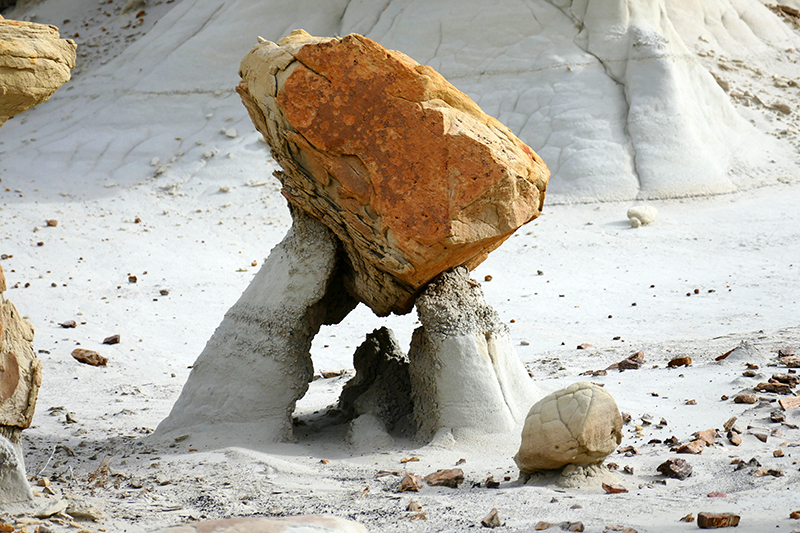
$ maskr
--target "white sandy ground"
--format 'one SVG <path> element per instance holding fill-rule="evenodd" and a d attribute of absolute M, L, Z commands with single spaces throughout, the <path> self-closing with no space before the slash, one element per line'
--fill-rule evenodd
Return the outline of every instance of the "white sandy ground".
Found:
<path fill-rule="evenodd" d="M 677 520 L 692 511 L 733 511 L 743 516 L 739 531 L 800 531 L 788 513 L 800 509 L 797 460 L 800 431 L 785 426 L 765 444 L 748 434 L 739 448 L 724 443 L 687 459 L 696 472 L 688 479 L 657 484 L 656 466 L 675 454 L 649 440 L 675 436 L 685 442 L 694 431 L 715 427 L 738 415 L 740 426 L 780 427 L 767 419 L 776 402 L 745 406 L 722 401 L 776 373 L 774 348 L 800 345 L 800 185 L 795 174 L 762 166 L 750 182 L 769 186 L 716 197 L 648 202 L 660 210 L 656 224 L 631 230 L 625 216 L 629 203 L 560 204 L 553 194 L 541 218 L 523 228 L 473 273 L 483 284 L 487 300 L 509 323 L 517 349 L 544 394 L 583 378 L 604 384 L 636 424 L 645 413 L 668 422 L 667 428 L 645 427 L 641 438 L 629 424 L 622 445 L 637 445 L 642 455 L 608 459 L 634 469 L 634 475 L 617 474 L 628 494 L 606 495 L 597 485 L 564 490 L 552 482 L 520 486 L 512 458 L 519 444 L 517 435 L 489 436 L 483 442 L 426 445 L 400 440 L 390 449 L 355 452 L 343 442 L 346 427 L 326 427 L 316 412 L 334 403 L 346 378 L 317 379 L 297 409 L 299 442 L 251 450 L 192 451 L 192 437 L 176 443 L 153 443 L 146 435 L 167 415 L 204 344 L 272 248 L 284 236 L 290 221 L 265 149 L 233 91 L 236 64 L 256 38 L 247 31 L 232 37 L 225 21 L 251 11 L 230 9 L 219 15 L 205 2 L 150 3 L 143 21 L 119 14 L 121 1 L 106 5 L 85 0 L 34 5 L 41 22 L 61 23 L 65 37 L 79 31 L 83 70 L 48 102 L 8 122 L 0 132 L 0 253 L 10 288 L 5 294 L 33 324 L 45 374 L 33 427 L 24 433 L 28 474 L 51 478 L 57 494 L 84 497 L 106 513 L 106 520 L 86 526 L 91 530 L 142 532 L 188 519 L 327 512 L 358 520 L 372 531 L 458 531 L 480 528 L 480 519 L 496 506 L 507 531 L 531 531 L 535 522 L 583 521 L 588 532 L 619 524 L 645 531 L 689 531 L 698 527 Z M 771 74 L 796 77 L 795 56 L 747 50 L 747 42 L 725 52 L 719 27 L 695 38 L 693 25 L 678 27 L 704 66 L 730 81 L 734 93 L 798 103 L 797 87 L 775 88 Z M 407 348 L 416 316 L 377 318 L 361 306 L 341 325 L 322 329 L 312 349 L 316 370 L 352 368 L 352 352 L 371 329 L 388 324 Z M 425 475 L 463 459 L 467 481 L 458 489 L 424 487 L 418 494 L 388 492 L 389 480 L 375 476 L 382 469 L 406 469 Z M 798 112 L 784 117 L 743 96 L 731 98 L 738 112 L 770 135 L 796 146 Z M 297 25 L 321 34 L 335 33 L 322 12 L 295 19 L 290 12 L 248 25 L 275 40 Z M 646 369 L 586 378 L 579 373 L 603 368 L 640 349 L 645 352 Z M 173 45 L 176 57 L 229 65 L 226 70 L 171 70 L 161 54 Z M 736 457 L 784 470 L 784 477 L 753 477 L 750 469 L 735 472 L 729 462 Z M 79 344 L 109 357 L 108 368 L 79 365 L 69 354 Z M 739 345 L 743 339 L 756 346 L 750 357 L 715 364 L 714 357 Z M 491 92 L 480 103 L 512 123 L 515 115 L 500 104 L 513 100 Z M 212 32 L 202 41 L 222 50 L 219 54 L 197 53 L 189 26 Z M 119 70 L 93 70 L 135 40 Z M 411 499 L 421 502 L 428 521 L 410 521 L 406 508 Z M 695 359 L 691 368 L 667 370 L 666 361 L 686 354 Z M 112 473 L 101 487 L 88 479 L 106 460 Z M 131 90 L 138 67 L 161 69 Z M 472 487 L 490 476 L 502 481 L 500 490 Z M 154 22 L 176 7 L 187 10 L 180 27 L 175 16 Z M 761 377 L 741 377 L 747 362 L 758 364 Z M 735 58 L 763 66 L 763 76 L 737 62 Z M 101 346 L 103 337 L 121 334 L 119 345 Z M 141 44 L 153 27 L 153 49 Z M 78 321 L 77 329 L 61 329 L 64 320 Z M 800 424 L 796 410 L 787 414 L 787 422 Z M 401 465 L 400 458 L 419 456 L 421 461 Z M 47 524 L 56 531 L 76 531 L 66 526 Z M 710 492 L 726 492 L 726 498 L 707 498 Z M 45 227 L 45 219 L 58 219 L 58 227 Z M 576 96 L 570 103 L 593 106 Z M 220 130 L 238 129 L 233 139 Z M 65 423 L 67 411 L 78 421 Z M 595 348 L 575 350 L 583 342 Z"/>
<path fill-rule="evenodd" d="M 660 213 L 656 224 L 631 230 L 622 203 L 548 206 L 543 217 L 523 228 L 476 270 L 488 300 L 510 324 L 519 354 L 545 393 L 580 379 L 579 372 L 604 368 L 635 351 L 644 349 L 647 369 L 587 378 L 605 385 L 636 423 L 644 413 L 669 421 L 664 430 L 647 425 L 641 438 L 627 425 L 623 445 L 636 445 L 642 455 L 608 459 L 634 468 L 634 476 L 618 474 L 629 494 L 608 496 L 597 486 L 563 490 L 554 484 L 520 486 L 512 459 L 518 445 L 518 436 L 487 437 L 487 442 L 432 446 L 400 441 L 393 448 L 356 453 L 342 441 L 347 427 L 325 428 L 314 412 L 334 403 L 345 378 L 317 379 L 298 408 L 300 441 L 254 451 L 239 449 L 191 452 L 192 438 L 168 445 L 148 441 L 145 434 L 167 415 L 196 357 L 229 306 L 236 300 L 267 253 L 288 228 L 288 214 L 274 180 L 262 166 L 264 186 L 245 186 L 252 176 L 193 179 L 168 194 L 157 177 L 132 187 L 86 189 L 64 197 L 53 184 L 26 183 L 4 175 L 0 195 L 0 253 L 14 255 L 3 262 L 10 288 L 5 294 L 36 327 L 35 346 L 45 368 L 34 427 L 24 433 L 28 474 L 50 477 L 57 493 L 86 497 L 108 516 L 89 530 L 142 531 L 188 519 L 328 512 L 358 520 L 374 531 L 458 531 L 474 527 L 495 506 L 509 531 L 529 531 L 537 521 L 582 521 L 590 532 L 618 523 L 644 531 L 683 531 L 698 527 L 677 520 L 691 511 L 733 511 L 742 515 L 741 531 L 790 531 L 797 526 L 788 513 L 800 508 L 797 459 L 800 430 L 787 428 L 765 444 L 748 434 L 739 448 L 724 443 L 688 459 L 696 473 L 687 480 L 655 484 L 657 466 L 672 455 L 665 445 L 646 443 L 674 435 L 685 442 L 694 431 L 715 427 L 738 415 L 739 424 L 778 428 L 766 419 L 777 404 L 738 405 L 722 400 L 760 381 L 740 376 L 748 361 L 759 365 L 762 379 L 776 372 L 774 348 L 800 345 L 798 269 L 800 265 L 800 186 L 784 184 L 718 197 L 654 202 Z M 352 352 L 368 331 L 388 323 L 407 347 L 415 316 L 379 320 L 361 307 L 340 325 L 322 329 L 312 351 L 318 371 L 352 367 Z M 421 475 L 453 466 L 461 457 L 467 480 L 458 490 L 426 487 L 417 494 L 387 492 L 377 470 L 407 468 Z M 735 472 L 729 461 L 737 457 L 784 470 L 784 477 L 751 477 L 751 469 Z M 97 350 L 111 360 L 105 369 L 80 365 L 69 354 L 77 346 Z M 737 346 L 742 339 L 752 342 L 757 351 L 751 359 L 715 363 L 713 358 Z M 106 460 L 113 474 L 102 487 L 94 487 L 86 478 Z M 405 508 L 411 499 L 421 502 L 429 520 L 409 522 Z M 489 475 L 512 478 L 497 490 L 472 487 Z M 667 370 L 664 365 L 671 357 L 691 355 L 692 368 Z M 119 333 L 122 343 L 104 347 L 102 338 Z M 62 329 L 57 323 L 72 319 L 79 323 L 76 329 Z M 415 455 L 422 459 L 402 466 L 399 459 Z M 78 423 L 65 424 L 65 412 L 72 412 Z M 726 492 L 727 498 L 707 498 L 709 492 Z M 781 448 L 786 457 L 773 459 L 771 451 Z M 786 420 L 800 425 L 796 410 Z M 584 341 L 596 348 L 575 350 Z M 53 217 L 58 227 L 42 227 Z"/>

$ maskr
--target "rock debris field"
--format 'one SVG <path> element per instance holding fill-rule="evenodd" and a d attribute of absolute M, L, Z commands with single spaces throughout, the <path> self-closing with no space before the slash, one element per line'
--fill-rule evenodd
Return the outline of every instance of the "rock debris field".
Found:
<path fill-rule="evenodd" d="M 358 522 L 369 531 L 614 531 L 669 532 L 738 524 L 738 531 L 800 531 L 800 409 L 797 398 L 800 361 L 800 187 L 796 164 L 796 26 L 790 10 L 770 11 L 756 1 L 737 4 L 737 24 L 696 26 L 681 0 L 666 1 L 669 20 L 657 28 L 672 44 L 683 38 L 689 56 L 712 76 L 691 92 L 711 109 L 719 97 L 730 105 L 711 124 L 733 130 L 761 155 L 726 161 L 724 143 L 709 140 L 712 173 L 679 173 L 651 149 L 661 141 L 641 132 L 624 130 L 616 115 L 577 120 L 601 96 L 573 90 L 575 117 L 548 99 L 549 123 L 528 108 L 545 97 L 526 93 L 506 80 L 519 58 L 511 44 L 484 33 L 495 63 L 482 63 L 471 37 L 459 45 L 472 54 L 457 56 L 456 27 L 441 26 L 408 39 L 401 30 L 442 19 L 447 2 L 427 8 L 389 2 L 381 15 L 333 1 L 316 11 L 270 5 L 270 11 L 250 0 L 147 2 L 129 12 L 121 0 L 66 3 L 48 0 L 4 10 L 3 17 L 53 24 L 79 45 L 75 76 L 46 103 L 10 119 L 0 130 L 0 260 L 7 284 L 3 294 L 35 328 L 33 347 L 42 365 L 42 383 L 31 427 L 22 432 L 24 460 L 34 498 L 31 504 L 0 504 L 0 531 L 145 532 L 196 520 L 326 514 Z M 242 447 L 210 442 L 193 430 L 158 438 L 154 430 L 168 416 L 205 344 L 293 223 L 269 151 L 234 92 L 238 64 L 259 35 L 274 41 L 299 26 L 318 36 L 359 32 L 435 67 L 539 153 L 553 172 L 541 217 L 522 227 L 469 274 L 500 318 L 539 398 L 583 380 L 602 386 L 615 400 L 622 417 L 621 442 L 602 464 L 521 476 L 515 460 L 523 431 L 459 435 L 444 431 L 423 442 L 361 426 L 356 439 L 331 408 L 354 373 L 353 354 L 372 330 L 391 327 L 401 350 L 408 353 L 417 313 L 380 318 L 361 304 L 336 326 L 323 326 L 312 342 L 313 380 L 291 416 L 295 441 Z M 579 53 L 567 28 L 589 25 L 597 38 L 608 29 L 578 7 L 532 2 L 538 25 L 519 43 L 557 43 L 567 59 L 619 54 L 600 38 Z M 635 71 L 606 73 L 600 62 L 574 67 L 585 88 L 600 82 L 646 97 Z M 671 194 L 667 176 L 696 176 L 704 190 Z M 610 138 L 622 146 L 594 173 L 598 147 Z M 732 5 L 721 0 L 704 5 L 707 22 L 732 13 Z M 654 51 L 662 42 L 641 29 L 647 16 L 626 26 Z M 572 69 L 543 70 L 543 87 L 558 86 Z M 504 1 L 494 12 L 511 27 L 520 8 Z M 493 75 L 502 79 L 519 104 L 485 85 Z M 777 24 L 784 29 L 761 49 L 754 44 Z M 629 165 L 635 144 L 645 148 L 638 171 Z M 683 73 L 673 78 L 688 85 L 699 78 Z"/>

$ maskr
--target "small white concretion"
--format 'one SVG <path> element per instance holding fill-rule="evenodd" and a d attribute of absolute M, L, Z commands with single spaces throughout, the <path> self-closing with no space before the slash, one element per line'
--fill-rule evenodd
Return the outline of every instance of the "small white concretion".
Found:
<path fill-rule="evenodd" d="M 627 212 L 627 216 L 630 221 L 631 227 L 635 228 L 641 225 L 648 225 L 656 220 L 658 212 L 655 207 L 647 205 L 641 205 L 629 208 Z"/>

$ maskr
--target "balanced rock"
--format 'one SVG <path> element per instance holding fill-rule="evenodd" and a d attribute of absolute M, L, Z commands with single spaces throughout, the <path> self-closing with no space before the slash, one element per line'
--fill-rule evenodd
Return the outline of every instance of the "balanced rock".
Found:
<path fill-rule="evenodd" d="M 277 173 L 287 200 L 326 224 L 343 243 L 349 264 L 345 279 L 347 291 L 379 315 L 409 312 L 422 288 L 438 274 L 458 265 L 474 268 L 518 228 L 540 214 L 550 172 L 541 159 L 497 120 L 483 113 L 477 105 L 428 66 L 421 65 L 399 52 L 387 50 L 371 40 L 355 33 L 342 38 L 317 38 L 297 29 L 276 44 L 262 39 L 242 60 L 238 90 L 255 126 L 263 135 L 283 171 Z"/>
<path fill-rule="evenodd" d="M 0 265 L 0 503 L 7 503 L 29 499 L 33 497 L 25 476 L 21 444 L 21 431 L 30 426 L 34 413 L 36 400 L 41 382 L 41 363 L 35 356 L 32 345 L 34 331 L 30 323 L 23 319 L 12 303 L 4 298 L 3 293 L 6 287 L 5 277 Z"/>
<path fill-rule="evenodd" d="M 70 79 L 70 69 L 75 68 L 76 52 L 77 46 L 72 39 L 61 39 L 57 28 L 53 26 L 21 21 L 5 20 L 0 15 L 0 127 L 10 118 L 30 108 L 47 100 L 56 90 Z"/>
<path fill-rule="evenodd" d="M 598 463 L 614 451 L 621 440 L 622 417 L 612 396 L 603 388 L 587 382 L 578 382 L 545 397 L 532 406 L 525 422 L 520 449 L 514 459 L 521 471 L 527 474 L 543 470 L 556 469 L 569 465 L 586 466 Z"/>

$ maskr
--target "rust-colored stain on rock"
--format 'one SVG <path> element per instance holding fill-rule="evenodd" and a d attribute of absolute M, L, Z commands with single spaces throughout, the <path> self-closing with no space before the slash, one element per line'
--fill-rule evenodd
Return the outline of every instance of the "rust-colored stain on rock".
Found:
<path fill-rule="evenodd" d="M 288 200 L 330 227 L 343 243 L 351 269 L 348 290 L 380 315 L 409 311 L 419 290 L 436 275 L 457 265 L 473 268 L 523 224 L 540 215 L 549 172 L 540 158 L 497 120 L 483 113 L 477 105 L 433 70 L 398 52 L 386 50 L 374 41 L 354 33 L 343 38 L 319 39 L 297 30 L 277 43 L 261 42 L 242 61 L 239 91 L 255 125 L 264 135 L 283 171 L 278 174 Z"/>

